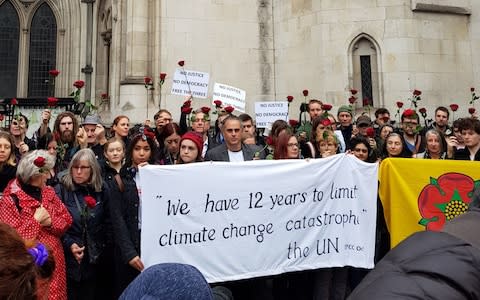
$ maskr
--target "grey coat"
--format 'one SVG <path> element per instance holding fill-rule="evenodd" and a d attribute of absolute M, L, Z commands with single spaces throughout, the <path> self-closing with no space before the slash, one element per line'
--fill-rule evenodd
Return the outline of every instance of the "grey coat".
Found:
<path fill-rule="evenodd" d="M 223 161 L 228 162 L 229 160 L 228 150 L 226 144 L 222 144 L 212 149 L 208 150 L 205 156 L 204 161 Z M 242 150 L 245 161 L 253 160 L 256 152 L 259 152 L 259 158 L 264 160 L 265 156 L 265 152 L 258 146 L 254 145 L 246 145 L 242 143 Z"/>

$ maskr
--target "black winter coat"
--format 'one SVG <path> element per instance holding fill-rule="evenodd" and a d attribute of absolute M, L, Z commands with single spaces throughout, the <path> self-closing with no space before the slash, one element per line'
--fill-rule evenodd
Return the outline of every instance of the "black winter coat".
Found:
<path fill-rule="evenodd" d="M 423 231 L 414 234 L 398 245 L 387 254 L 365 278 L 350 296 L 348 300 L 403 299 L 453 299 L 457 300 L 466 299 L 480 299 L 480 249 L 475 247 L 470 243 L 448 233 L 442 232 Z"/>
<path fill-rule="evenodd" d="M 57 184 L 55 188 L 56 193 L 65 205 L 73 219 L 73 223 L 62 238 L 66 262 L 66 269 L 67 277 L 78 282 L 84 280 L 91 280 L 96 279 L 97 267 L 106 243 L 105 231 L 106 223 L 108 219 L 108 212 L 106 200 L 103 196 L 103 192 L 97 193 L 87 187 L 81 186 L 76 186 L 76 191 L 69 191 L 61 184 Z M 70 248 L 75 243 L 81 247 L 85 245 L 84 257 L 79 265 L 73 255 Z M 88 194 L 96 199 L 96 204 L 93 209 L 87 208 L 85 214 L 85 209 L 86 205 L 84 199 Z M 100 257 L 94 264 L 90 263 L 90 257 Z M 76 194 L 82 213 L 78 208 L 75 200 L 74 193 Z M 86 216 L 86 233 L 84 230 L 84 219 Z M 89 239 L 85 238 L 88 231 Z"/>
<path fill-rule="evenodd" d="M 113 177 L 114 173 L 106 174 L 105 180 L 109 203 L 112 227 L 115 247 L 120 251 L 120 255 L 121 263 L 126 264 L 135 257 L 140 255 L 140 236 L 138 211 L 140 202 L 134 176 L 130 169 L 124 166 L 119 173 L 122 180 L 124 188 L 124 192 L 121 192 L 117 183 Z M 109 172 L 114 172 L 114 170 L 109 170 Z"/>

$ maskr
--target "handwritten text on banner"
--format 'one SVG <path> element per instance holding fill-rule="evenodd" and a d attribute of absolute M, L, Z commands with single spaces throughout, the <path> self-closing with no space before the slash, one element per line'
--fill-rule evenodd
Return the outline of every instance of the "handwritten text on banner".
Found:
<path fill-rule="evenodd" d="M 364 268 L 373 268 L 378 164 L 367 164 L 350 155 L 341 154 L 329 158 L 305 160 L 255 161 L 239 163 L 209 162 L 170 166 L 148 166 L 140 168 L 142 192 L 142 216 L 141 247 L 142 259 L 146 266 L 164 262 L 180 262 L 196 266 L 210 282 L 226 281 L 277 274 L 285 272 L 347 265 Z"/>

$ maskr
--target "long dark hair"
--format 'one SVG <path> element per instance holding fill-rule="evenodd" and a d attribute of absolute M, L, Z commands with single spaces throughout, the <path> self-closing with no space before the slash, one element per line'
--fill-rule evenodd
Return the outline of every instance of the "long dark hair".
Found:
<path fill-rule="evenodd" d="M 131 139 L 127 148 L 125 159 L 126 159 L 125 166 L 130 167 L 132 166 L 133 160 L 132 158 L 133 150 L 137 143 L 141 140 L 147 141 L 149 145 L 151 150 L 151 154 L 149 159 L 148 162 L 150 164 L 155 164 L 155 157 L 156 159 L 158 149 L 156 143 L 154 139 L 154 134 L 149 128 L 145 128 L 144 130 L 150 132 L 147 134 L 143 133 L 145 132 L 140 132 L 134 135 Z"/>

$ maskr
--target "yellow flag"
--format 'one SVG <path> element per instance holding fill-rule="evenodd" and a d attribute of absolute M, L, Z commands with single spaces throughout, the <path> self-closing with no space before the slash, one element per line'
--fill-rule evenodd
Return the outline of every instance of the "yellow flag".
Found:
<path fill-rule="evenodd" d="M 480 185 L 480 163 L 468 161 L 442 160 L 399 158 L 389 158 L 381 162 L 379 172 L 379 195 L 383 205 L 385 218 L 391 237 L 391 244 L 392 248 L 414 232 L 425 230 L 441 230 L 444 224 L 458 215 L 465 212 L 473 194 L 474 187 Z"/>

